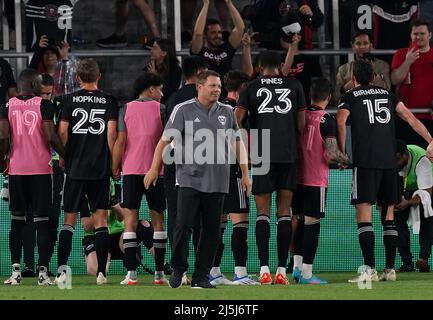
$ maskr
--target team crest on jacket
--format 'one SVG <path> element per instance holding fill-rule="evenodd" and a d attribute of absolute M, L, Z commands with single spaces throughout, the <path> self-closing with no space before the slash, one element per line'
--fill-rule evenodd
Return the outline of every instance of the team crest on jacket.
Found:
<path fill-rule="evenodd" d="M 221 115 L 222 116 L 218 116 L 218 119 L 220 123 L 224 126 L 226 123 L 226 117 Z"/>

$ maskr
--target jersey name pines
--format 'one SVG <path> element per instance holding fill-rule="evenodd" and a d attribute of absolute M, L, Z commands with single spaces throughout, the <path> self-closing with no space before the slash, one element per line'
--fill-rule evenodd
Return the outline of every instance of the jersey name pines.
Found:
<path fill-rule="evenodd" d="M 372 89 L 364 90 L 355 90 L 354 89 L 353 94 L 355 97 L 365 95 L 382 94 L 388 94 L 388 91 L 383 89 L 375 88 L 370 88 Z"/>
<path fill-rule="evenodd" d="M 106 104 L 106 99 L 105 97 L 87 96 L 73 96 L 73 102 L 86 103 L 93 103 Z"/>
<path fill-rule="evenodd" d="M 281 78 L 261 78 L 261 84 L 281 84 L 283 83 L 283 79 Z"/>

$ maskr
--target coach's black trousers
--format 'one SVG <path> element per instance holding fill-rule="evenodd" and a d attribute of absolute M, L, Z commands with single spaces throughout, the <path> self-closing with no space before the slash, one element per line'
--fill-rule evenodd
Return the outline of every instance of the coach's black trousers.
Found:
<path fill-rule="evenodd" d="M 164 187 L 167 203 L 167 231 L 170 247 L 172 251 L 173 249 L 174 230 L 177 218 L 178 206 L 177 202 L 178 200 L 178 187 L 176 187 L 176 183 L 175 170 L 174 165 L 164 165 Z M 197 249 L 198 241 L 200 230 L 199 223 L 191 230 L 193 243 L 195 250 Z"/>
<path fill-rule="evenodd" d="M 178 209 L 172 249 L 172 267 L 178 275 L 188 270 L 189 230 L 196 225 L 200 225 L 200 235 L 198 241 L 195 258 L 195 270 L 192 276 L 192 280 L 199 281 L 206 279 L 210 271 L 219 242 L 220 225 L 220 221 L 223 209 L 224 194 L 220 193 L 204 193 L 191 188 L 184 188 L 182 187 L 178 189 Z"/>

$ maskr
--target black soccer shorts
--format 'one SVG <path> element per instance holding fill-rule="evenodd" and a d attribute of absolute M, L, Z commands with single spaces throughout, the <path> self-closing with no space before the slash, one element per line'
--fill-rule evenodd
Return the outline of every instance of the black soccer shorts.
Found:
<path fill-rule="evenodd" d="M 296 163 L 271 163 L 269 169 L 268 173 L 264 175 L 255 175 L 253 166 L 252 192 L 254 194 L 271 193 L 274 191 L 282 189 L 289 190 L 293 191 L 296 190 Z"/>
<path fill-rule="evenodd" d="M 52 197 L 53 191 L 52 178 L 51 174 L 44 174 L 40 175 L 9 175 L 9 207 L 11 212 L 25 216 L 26 212 L 33 214 L 33 218 L 42 217 L 46 218 L 50 215 L 52 204 Z"/>
<path fill-rule="evenodd" d="M 392 205 L 398 203 L 398 183 L 396 169 L 377 169 L 353 167 L 352 188 L 352 199 L 351 204 L 354 205 L 362 203 L 366 203 L 382 205 Z"/>
<path fill-rule="evenodd" d="M 130 209 L 134 210 L 138 210 L 140 207 L 143 194 L 145 194 L 149 209 L 161 213 L 165 211 L 166 207 L 166 203 L 163 179 L 159 178 L 155 186 L 152 185 L 149 189 L 146 190 L 143 183 L 144 175 L 126 175 L 122 177 L 123 181 L 122 196 L 122 200 L 121 207 Z"/>
<path fill-rule="evenodd" d="M 111 192 L 110 191 L 110 177 L 97 180 L 79 180 L 71 179 L 67 174 L 66 177 L 63 193 L 63 197 L 64 211 L 70 213 L 79 212 L 83 206 L 83 199 L 86 197 L 88 201 L 90 211 L 94 212 L 99 209 L 102 210 L 107 210 L 111 208 L 110 203 Z"/>
<path fill-rule="evenodd" d="M 235 213 L 249 213 L 249 197 L 247 197 L 246 190 L 244 190 L 241 181 L 242 174 L 240 174 L 235 172 L 231 172 L 229 186 L 229 192 L 225 195 L 223 211 L 223 214 Z"/>
<path fill-rule="evenodd" d="M 327 188 L 325 187 L 308 186 L 302 185 L 298 185 L 293 197 L 292 205 L 292 209 L 293 215 L 301 214 L 307 216 L 315 218 L 325 218 L 326 196 Z"/>

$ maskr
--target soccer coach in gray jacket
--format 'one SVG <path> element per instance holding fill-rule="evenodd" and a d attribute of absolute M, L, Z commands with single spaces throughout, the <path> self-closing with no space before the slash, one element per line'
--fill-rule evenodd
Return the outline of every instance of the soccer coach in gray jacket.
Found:
<path fill-rule="evenodd" d="M 176 106 L 173 111 L 155 151 L 151 169 L 144 177 L 145 189 L 156 182 L 163 159 L 164 148 L 173 140 L 175 146 L 176 179 L 179 184 L 178 201 L 178 214 L 176 222 L 173 242 L 172 261 L 173 273 L 168 284 L 173 288 L 181 287 L 183 274 L 188 268 L 188 231 L 195 225 L 200 225 L 200 235 L 195 260 L 195 270 L 192 276 L 191 287 L 196 288 L 215 288 L 209 282 L 207 277 L 211 268 L 218 244 L 220 228 L 220 221 L 223 209 L 224 196 L 229 191 L 229 181 L 230 165 L 235 159 L 231 155 L 230 151 L 235 149 L 237 159 L 240 164 L 242 172 L 242 184 L 249 194 L 251 187 L 248 175 L 247 155 L 244 144 L 240 138 L 240 131 L 233 111 L 231 107 L 218 102 L 221 91 L 221 82 L 219 74 L 213 71 L 204 71 L 197 76 L 197 98 L 187 101 Z"/>

